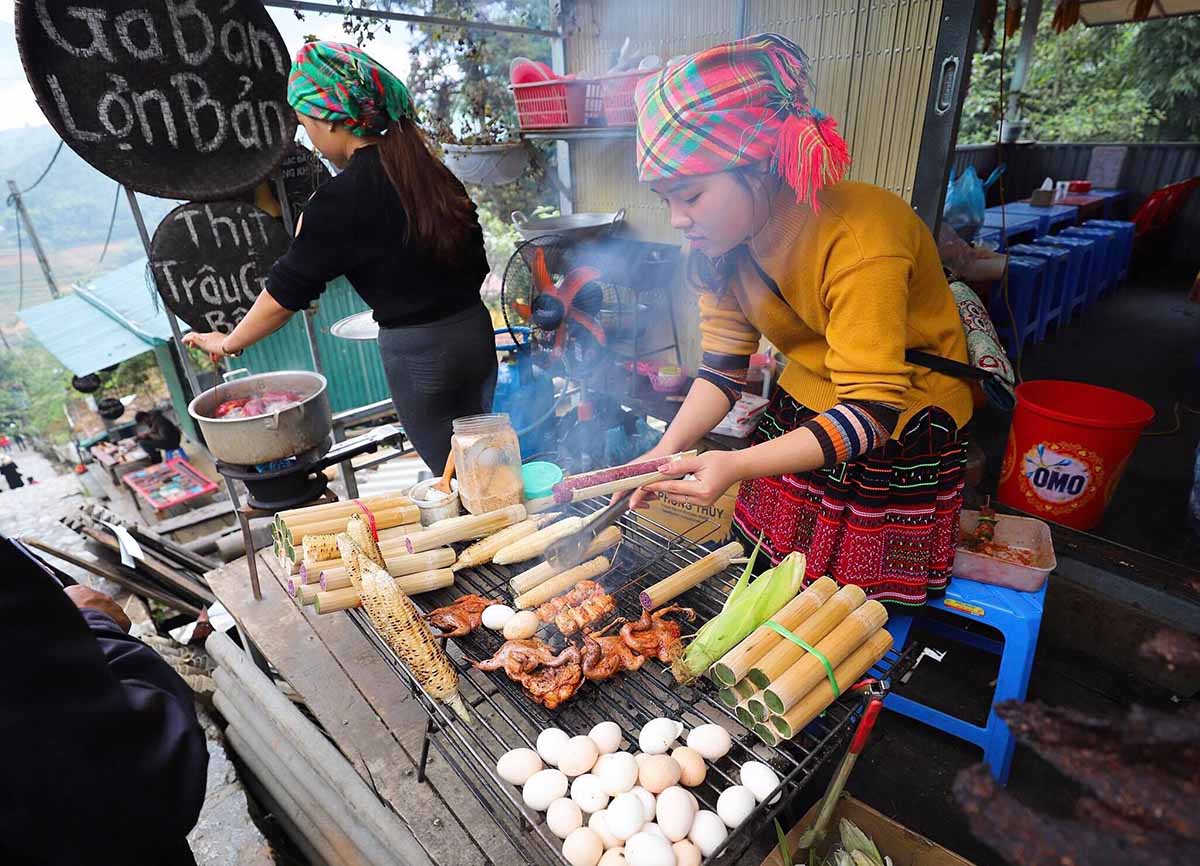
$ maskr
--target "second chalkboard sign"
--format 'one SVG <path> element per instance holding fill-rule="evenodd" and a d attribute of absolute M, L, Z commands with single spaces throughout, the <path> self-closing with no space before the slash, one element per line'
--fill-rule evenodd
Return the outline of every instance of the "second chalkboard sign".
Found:
<path fill-rule="evenodd" d="M 226 198 L 257 185 L 277 167 L 295 135 L 296 119 L 285 98 L 291 59 L 275 25 L 260 0 L 114 0 L 76 4 L 58 0 L 15 0 L 15 30 L 22 63 L 40 108 L 67 145 L 98 170 L 134 190 L 163 197 L 206 201 Z"/>
<path fill-rule="evenodd" d="M 252 205 L 240 202 L 216 202 L 212 203 L 187 203 L 170 212 L 156 230 L 151 244 L 150 263 L 156 286 L 167 307 L 196 331 L 229 333 L 246 314 L 263 287 L 270 268 L 288 249 L 289 239 L 280 221 Z"/>

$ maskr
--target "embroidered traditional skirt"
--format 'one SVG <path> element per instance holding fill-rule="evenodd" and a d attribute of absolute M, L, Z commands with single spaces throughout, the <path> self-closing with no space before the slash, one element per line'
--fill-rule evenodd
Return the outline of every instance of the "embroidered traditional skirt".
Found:
<path fill-rule="evenodd" d="M 743 481 L 735 507 L 734 526 L 748 550 L 763 536 L 763 550 L 775 564 L 794 550 L 806 554 L 806 583 L 828 574 L 840 584 L 856 584 L 878 601 L 922 605 L 929 594 L 944 592 L 953 568 L 965 472 L 966 445 L 950 415 L 932 406 L 913 417 L 898 438 L 853 461 L 823 470 Z M 789 432 L 815 414 L 779 388 L 755 432 L 756 445 Z"/>

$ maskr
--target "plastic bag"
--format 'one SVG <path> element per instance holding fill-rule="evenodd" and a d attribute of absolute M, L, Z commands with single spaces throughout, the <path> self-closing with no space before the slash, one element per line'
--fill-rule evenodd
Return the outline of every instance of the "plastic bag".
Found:
<path fill-rule="evenodd" d="M 972 239 L 984 221 L 984 214 L 986 206 L 985 191 L 1003 172 L 1004 166 L 997 167 L 985 182 L 980 180 L 973 165 L 968 165 L 965 171 L 956 178 L 952 168 L 943 211 L 943 220 L 962 237 L 967 240 Z"/>

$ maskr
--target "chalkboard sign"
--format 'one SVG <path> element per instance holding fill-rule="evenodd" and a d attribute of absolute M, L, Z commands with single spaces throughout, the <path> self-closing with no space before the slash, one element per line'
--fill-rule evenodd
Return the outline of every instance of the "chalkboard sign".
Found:
<path fill-rule="evenodd" d="M 83 2 L 64 0 L 15 0 L 15 29 L 22 62 L 40 108 L 67 145 L 98 170 L 137 191 L 164 197 L 213 201 L 255 186 L 277 167 L 295 135 L 296 119 L 285 99 L 290 56 L 272 20 L 259 0 L 110 0 Z"/>
<path fill-rule="evenodd" d="M 150 264 L 157 289 L 169 309 L 196 331 L 229 333 L 246 314 L 265 284 L 265 279 L 273 263 L 288 250 L 289 239 L 280 221 L 252 205 L 241 202 L 192 203 L 175 208 L 163 219 L 153 237 L 150 254 Z"/>
<path fill-rule="evenodd" d="M 279 170 L 290 205 L 293 220 L 298 220 L 309 200 L 320 185 L 332 177 L 318 156 L 296 141 L 285 156 Z"/>

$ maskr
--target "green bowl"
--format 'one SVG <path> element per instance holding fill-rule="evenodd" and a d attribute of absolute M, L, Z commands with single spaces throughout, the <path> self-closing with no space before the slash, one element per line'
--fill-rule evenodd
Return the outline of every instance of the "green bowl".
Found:
<path fill-rule="evenodd" d="M 548 497 L 552 495 L 554 485 L 563 480 L 564 474 L 561 468 L 552 463 L 543 461 L 535 461 L 522 465 L 522 475 L 525 491 L 525 499 L 528 500 Z"/>

